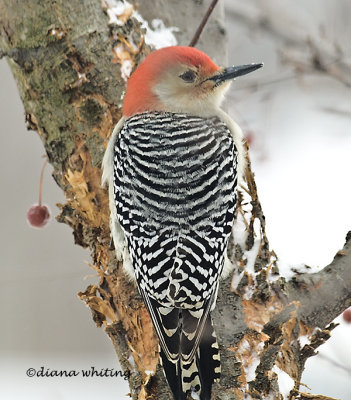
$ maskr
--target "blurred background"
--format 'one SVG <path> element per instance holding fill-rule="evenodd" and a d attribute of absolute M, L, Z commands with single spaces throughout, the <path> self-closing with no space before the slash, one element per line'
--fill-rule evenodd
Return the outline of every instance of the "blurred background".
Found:
<path fill-rule="evenodd" d="M 242 127 L 251 145 L 251 156 L 260 198 L 266 216 L 268 236 L 271 246 L 282 260 L 288 264 L 305 263 L 320 269 L 328 264 L 343 245 L 347 231 L 351 229 L 351 186 L 349 181 L 351 142 L 351 27 L 349 23 L 351 4 L 350 0 L 249 0 L 244 2 L 226 0 L 225 13 L 229 44 L 228 51 L 229 65 L 263 61 L 266 65 L 261 72 L 236 81 L 228 92 L 227 109 Z M 70 228 L 53 220 L 44 230 L 31 229 L 26 222 L 26 212 L 30 205 L 38 201 L 39 177 L 43 161 L 44 150 L 38 134 L 26 130 L 23 107 L 7 63 L 4 58 L 0 63 L 0 186 L 2 190 L 1 214 L 0 309 L 1 320 L 0 341 L 0 379 L 2 398 L 9 400 L 21 399 L 88 400 L 103 396 L 107 399 L 123 399 L 129 388 L 121 377 L 30 378 L 25 375 L 28 369 L 60 370 L 119 369 L 111 343 L 102 329 L 96 327 L 89 310 L 76 295 L 91 283 L 97 283 L 96 272 L 89 267 L 90 253 L 75 245 Z M 308 360 L 302 381 L 311 391 L 344 400 L 351 399 L 351 328 L 339 316 L 340 325 L 333 331 L 331 339 L 319 349 L 320 354 Z M 49 165 L 44 176 L 43 200 L 51 209 L 53 216 L 58 214 L 56 203 L 64 203 L 63 195 L 51 177 Z"/>

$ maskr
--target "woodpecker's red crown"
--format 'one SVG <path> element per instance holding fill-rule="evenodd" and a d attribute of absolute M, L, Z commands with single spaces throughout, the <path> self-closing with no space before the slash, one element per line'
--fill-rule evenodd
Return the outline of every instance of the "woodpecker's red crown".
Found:
<path fill-rule="evenodd" d="M 165 75 L 170 71 L 184 68 L 184 72 L 192 70 L 196 71 L 203 76 L 211 77 L 219 68 L 211 59 L 211 58 L 201 51 L 193 47 L 177 46 L 171 46 L 155 51 L 149 55 L 144 60 L 133 73 L 128 81 L 126 93 L 123 105 L 123 114 L 127 117 L 141 112 L 164 109 L 162 101 L 156 93 L 154 89 L 156 85 L 166 78 Z M 183 78 L 183 82 L 186 81 L 186 74 Z M 176 76 L 180 81 L 181 85 L 182 78 Z"/>
<path fill-rule="evenodd" d="M 131 76 L 128 82 L 123 107 L 123 116 L 129 117 L 135 114 L 151 111 L 165 111 L 177 113 L 184 113 L 202 116 L 209 116 L 218 114 L 218 110 L 231 80 L 238 76 L 246 74 L 260 68 L 264 64 L 251 64 L 227 68 L 219 67 L 204 53 L 194 47 L 170 46 L 156 51 L 147 56 Z"/>

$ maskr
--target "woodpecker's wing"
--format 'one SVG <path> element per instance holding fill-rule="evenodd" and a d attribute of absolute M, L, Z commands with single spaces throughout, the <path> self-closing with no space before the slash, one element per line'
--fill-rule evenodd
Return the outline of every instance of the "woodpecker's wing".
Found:
<path fill-rule="evenodd" d="M 142 288 L 140 291 L 142 295 L 145 304 L 148 310 L 157 334 L 161 348 L 167 358 L 171 363 L 175 364 L 179 361 L 180 335 L 181 331 L 179 322 L 180 310 L 172 307 L 165 307 L 161 305 L 155 300 L 146 294 Z"/>
<path fill-rule="evenodd" d="M 117 258 L 119 260 L 124 260 L 124 265 L 130 276 L 134 278 L 134 273 L 129 266 L 129 271 L 126 267 L 130 264 L 129 259 L 126 240 L 125 241 L 124 233 L 120 225 L 117 215 L 114 192 L 114 178 L 115 180 L 114 171 L 115 145 L 118 136 L 125 122 L 125 118 L 123 116 L 114 128 L 102 161 L 102 186 L 108 185 L 109 197 L 110 219 L 110 229 L 114 244 Z"/>
<path fill-rule="evenodd" d="M 206 358 L 205 346 L 201 343 L 204 327 L 211 325 L 209 311 L 216 295 L 219 277 L 222 271 L 227 242 L 232 226 L 236 201 L 236 150 L 232 136 L 226 125 L 217 118 L 203 118 L 179 114 L 155 112 L 133 116 L 126 121 L 114 145 L 114 191 L 117 217 L 126 237 L 131 260 L 139 287 L 154 323 L 165 358 L 171 363 L 178 362 L 181 368 L 191 366 L 182 383 L 183 389 L 195 385 L 198 374 L 205 376 L 206 360 L 199 361 L 199 354 Z M 179 314 L 173 309 L 181 309 L 182 331 L 179 330 Z M 206 383 L 200 376 L 201 386 L 211 386 L 212 382 Z M 214 370 L 216 363 L 209 365 L 213 370 L 212 377 L 217 376 Z M 219 351 L 206 353 L 217 356 Z M 170 371 L 173 366 L 164 367 Z"/>
<path fill-rule="evenodd" d="M 236 199 L 236 150 L 232 136 L 226 125 L 217 118 L 192 117 L 184 114 L 154 112 L 132 116 L 126 121 L 117 138 L 114 148 L 114 191 L 117 217 L 128 241 L 128 247 L 138 284 L 144 289 L 147 294 L 163 304 L 183 308 L 200 308 L 202 304 L 211 297 L 213 287 L 221 272 L 228 239 L 233 222 Z"/>

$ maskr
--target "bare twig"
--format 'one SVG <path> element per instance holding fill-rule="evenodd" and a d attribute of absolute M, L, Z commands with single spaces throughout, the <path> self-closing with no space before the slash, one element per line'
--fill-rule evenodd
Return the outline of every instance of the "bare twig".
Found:
<path fill-rule="evenodd" d="M 190 47 L 194 47 L 197 43 L 202 32 L 210 16 L 218 1 L 219 0 L 213 0 L 208 9 L 202 20 L 189 45 Z"/>
<path fill-rule="evenodd" d="M 293 394 L 297 395 L 296 394 L 298 395 L 298 397 L 294 397 L 298 400 L 339 400 L 337 399 L 321 395 L 318 394 L 318 395 L 309 394 L 309 393 L 298 392 Z"/>
<path fill-rule="evenodd" d="M 312 39 L 300 34 L 293 30 L 290 31 L 286 29 L 286 24 L 276 24 L 271 14 L 258 8 L 258 12 L 254 13 L 247 12 L 237 7 L 231 6 L 226 11 L 226 15 L 234 21 L 244 25 L 252 32 L 258 32 L 272 36 L 276 41 L 281 42 L 281 46 L 284 50 L 281 61 L 286 64 L 293 65 L 298 73 L 311 73 L 316 71 L 327 75 L 349 88 L 351 84 L 349 77 L 351 67 L 345 60 L 347 56 L 339 46 L 329 49 L 322 44 L 327 41 L 321 41 L 317 39 Z M 286 54 L 286 49 L 297 51 L 299 54 Z M 279 82 L 280 80 L 267 83 L 268 84 Z M 286 16 L 282 14 L 282 19 Z M 287 80 L 292 78 L 284 79 L 282 80 Z M 258 86 L 262 86 L 261 82 Z"/>
<path fill-rule="evenodd" d="M 351 110 L 341 109 L 331 106 L 326 106 L 324 107 L 320 107 L 318 108 L 327 113 L 334 114 L 335 114 L 341 117 L 346 117 L 350 118 L 351 116 Z"/>
<path fill-rule="evenodd" d="M 262 87 L 282 83 L 292 81 L 296 79 L 299 75 L 304 74 L 312 74 L 317 71 L 316 68 L 307 63 L 303 63 L 300 61 L 290 59 L 286 61 L 288 61 L 295 64 L 296 70 L 292 75 L 285 76 L 261 81 L 254 81 L 238 85 L 235 90 L 251 90 L 255 91 L 260 89 Z M 319 72 L 327 74 L 331 77 L 339 81 L 347 86 L 351 86 L 351 83 L 345 81 L 342 76 L 336 74 L 329 68 L 340 61 L 339 58 L 324 64 L 324 69 L 319 71 Z M 226 97 L 233 98 L 235 97 L 229 93 Z M 341 113 L 349 115 L 349 111 L 345 111 L 347 112 Z"/>
<path fill-rule="evenodd" d="M 347 87 L 351 87 L 351 83 L 348 78 L 351 66 L 343 62 L 343 68 L 339 65 L 342 61 L 340 61 L 340 57 L 329 62 L 325 62 L 323 56 L 315 50 L 315 54 L 311 57 L 310 56 L 306 59 L 300 59 L 303 57 L 289 54 L 283 54 L 283 62 L 288 63 L 294 66 L 297 72 L 307 74 L 316 72 L 320 73 L 325 74 L 343 84 Z M 326 59 L 329 55 L 325 55 Z"/>
<path fill-rule="evenodd" d="M 327 356 L 323 354 L 319 353 L 318 356 L 319 357 L 325 360 L 332 365 L 342 370 L 350 375 L 351 375 L 351 369 L 344 365 L 340 363 L 339 363 L 328 356 Z"/>
<path fill-rule="evenodd" d="M 42 191 L 43 179 L 45 167 L 47 166 L 49 160 L 47 156 L 46 155 L 44 156 L 45 160 L 44 163 L 42 167 L 40 177 L 39 194 L 39 201 L 38 203 L 40 207 L 42 204 Z"/>

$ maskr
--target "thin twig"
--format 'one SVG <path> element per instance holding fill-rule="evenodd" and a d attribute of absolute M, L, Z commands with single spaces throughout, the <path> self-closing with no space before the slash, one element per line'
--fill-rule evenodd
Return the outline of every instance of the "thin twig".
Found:
<path fill-rule="evenodd" d="M 49 160 L 47 156 L 45 154 L 45 160 L 41 170 L 40 178 L 39 195 L 39 206 L 43 205 L 42 204 L 42 190 L 43 180 L 44 172 L 45 168 L 48 163 Z"/>
<path fill-rule="evenodd" d="M 350 375 L 351 375 L 351 369 L 344 365 L 340 363 L 339 363 L 328 356 L 320 353 L 318 353 L 318 357 L 319 357 L 325 360 L 332 365 L 342 370 Z"/>
<path fill-rule="evenodd" d="M 204 28 L 210 16 L 218 1 L 219 0 L 213 0 L 208 9 L 202 20 L 189 45 L 190 47 L 194 47 L 197 43 Z"/>
<path fill-rule="evenodd" d="M 281 77 L 265 80 L 267 81 L 254 81 L 253 83 L 243 84 L 236 87 L 236 90 L 257 90 L 264 86 L 272 85 L 282 83 L 293 80 L 297 78 L 299 74 L 305 73 L 306 74 L 313 73 L 317 70 L 308 64 L 303 65 L 301 64 L 304 68 L 304 71 L 295 72 L 294 74 L 283 77 Z M 339 57 L 338 57 L 323 65 L 326 67 L 325 73 L 328 73 L 328 67 L 338 63 L 343 60 Z M 230 94 L 226 97 L 233 98 Z M 335 78 L 332 74 L 331 76 Z"/>

